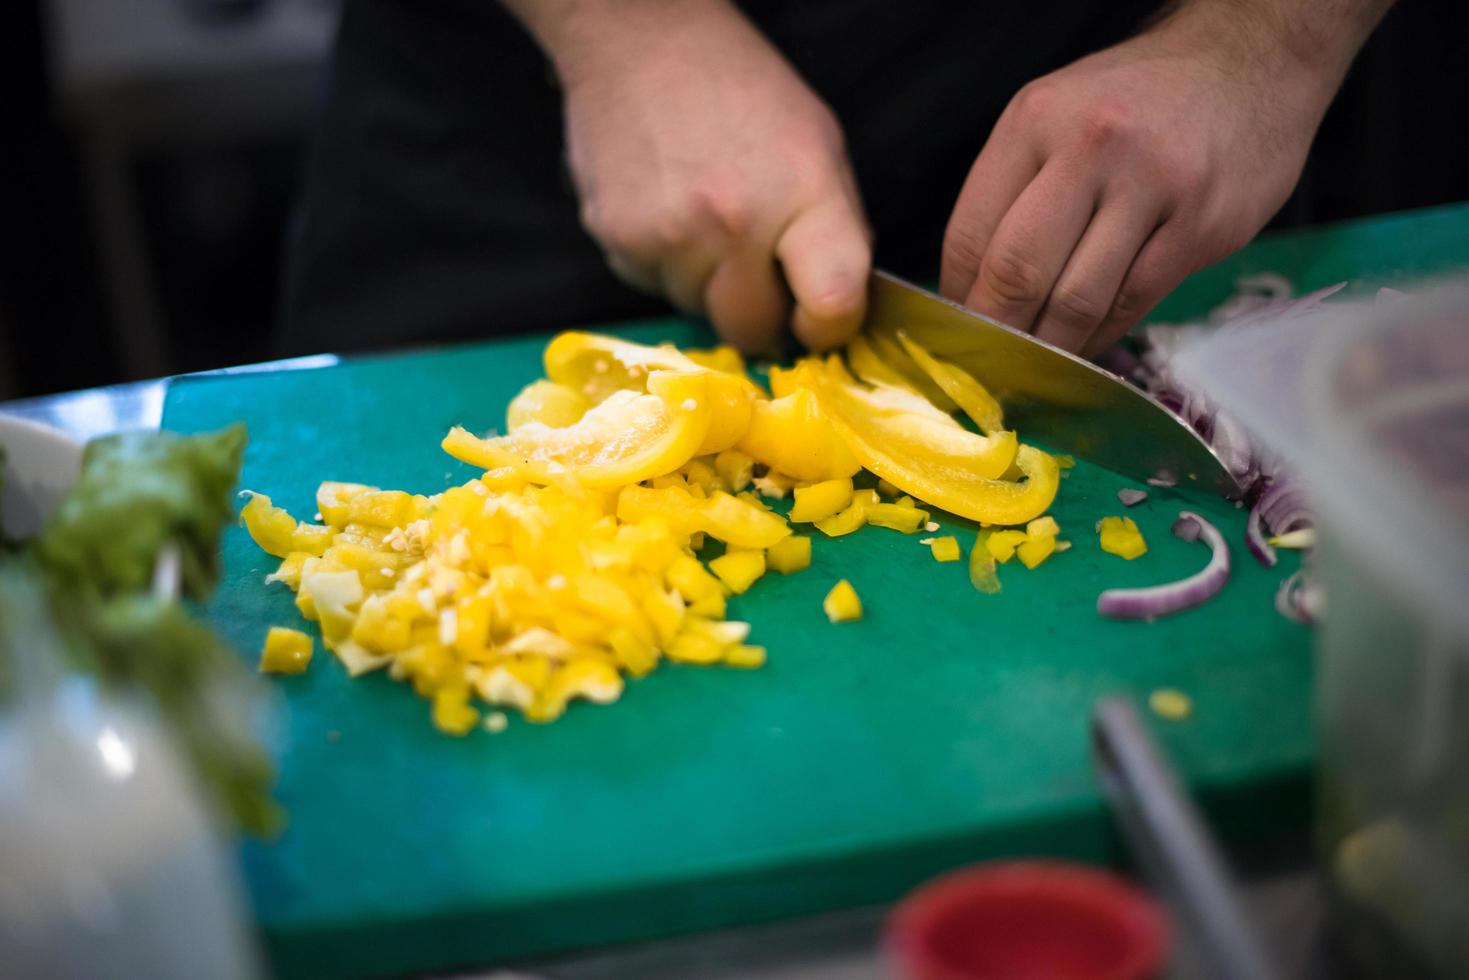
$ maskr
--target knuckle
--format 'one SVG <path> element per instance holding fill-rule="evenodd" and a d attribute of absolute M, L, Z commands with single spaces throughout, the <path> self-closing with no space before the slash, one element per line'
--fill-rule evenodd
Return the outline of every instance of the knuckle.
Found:
<path fill-rule="evenodd" d="M 1051 313 L 1067 324 L 1081 326 L 1090 326 L 1099 322 L 1108 314 L 1109 304 L 1090 293 L 1072 286 L 1058 285 L 1047 302 Z"/>
<path fill-rule="evenodd" d="M 1109 101 L 1100 101 L 1089 107 L 1082 117 L 1078 131 L 1078 138 L 1084 150 L 1094 153 L 1109 150 L 1132 141 L 1135 129 L 1132 113 L 1123 105 Z"/>
<path fill-rule="evenodd" d="M 995 296 L 1004 303 L 1015 306 L 1024 306 L 1037 304 L 1045 298 L 1046 281 L 1041 267 L 1026 256 L 1016 251 L 1008 249 L 986 256 L 980 265 L 980 278 L 982 283 Z"/>
<path fill-rule="evenodd" d="M 1017 115 L 1024 119 L 1033 119 L 1048 114 L 1055 105 L 1057 98 L 1056 84 L 1047 77 L 1029 82 L 1018 91 L 1011 101 L 1011 107 Z"/>
<path fill-rule="evenodd" d="M 703 214 L 708 216 L 716 227 L 727 236 L 738 239 L 746 237 L 753 231 L 756 224 L 756 210 L 750 198 L 741 190 L 726 183 L 712 182 L 698 191 L 696 197 L 696 207 Z"/>
<path fill-rule="evenodd" d="M 1129 279 L 1119 290 L 1111 305 L 1107 319 L 1129 324 L 1141 319 L 1156 302 L 1158 295 L 1156 288 L 1149 280 L 1141 277 L 1137 279 Z"/>
<path fill-rule="evenodd" d="M 960 276 L 973 276 L 980 266 L 982 259 L 982 245 L 970 232 L 962 228 L 951 225 L 944 238 L 942 249 L 942 268 L 953 275 Z"/>

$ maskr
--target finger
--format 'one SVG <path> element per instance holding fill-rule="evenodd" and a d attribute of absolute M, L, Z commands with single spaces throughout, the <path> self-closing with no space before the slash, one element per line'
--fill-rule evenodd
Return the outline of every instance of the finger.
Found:
<path fill-rule="evenodd" d="M 1096 357 L 1124 335 L 1195 268 L 1187 229 L 1181 221 L 1167 221 L 1153 232 L 1134 259 L 1115 296 L 1107 316 L 1082 349 L 1083 357 Z"/>
<path fill-rule="evenodd" d="M 871 266 L 871 249 L 866 224 L 855 201 L 844 195 L 835 195 L 798 214 L 777 239 L 775 252 L 797 305 L 791 322 L 798 339 L 815 351 L 841 344 L 855 335 L 865 312 L 867 281 Z"/>
<path fill-rule="evenodd" d="M 665 256 L 660 266 L 661 292 L 677 308 L 688 315 L 705 313 L 704 302 L 708 284 L 721 260 L 721 244 L 707 239 L 699 239 L 688 243 Z"/>
<path fill-rule="evenodd" d="M 605 256 L 606 263 L 617 278 L 638 291 L 652 295 L 661 295 L 661 277 L 656 264 L 640 262 L 624 254 L 609 251 Z"/>
<path fill-rule="evenodd" d="M 707 284 L 705 296 L 705 310 L 721 338 L 748 354 L 768 353 L 776 347 L 780 331 L 787 319 L 791 304 L 790 296 L 771 256 L 763 250 L 743 248 L 725 256 Z"/>
<path fill-rule="evenodd" d="M 1159 209 L 1153 202 L 1141 199 L 1102 206 L 1086 229 L 1059 276 L 1036 321 L 1035 336 L 1068 351 L 1080 352 L 1110 311 L 1119 288 L 1133 261 L 1159 222 Z"/>
<path fill-rule="evenodd" d="M 971 169 L 957 199 L 945 232 L 942 252 L 940 290 L 947 298 L 962 302 L 973 288 L 981 260 L 1000 221 L 1024 189 L 1033 181 L 1042 163 L 1025 144 L 1009 142 L 997 124 L 996 133 L 985 145 Z"/>
<path fill-rule="evenodd" d="M 1000 222 L 983 255 L 975 282 L 965 299 L 965 305 L 1019 329 L 1030 330 L 1038 314 L 1075 247 L 1092 218 L 1097 201 L 1097 191 L 1091 182 L 1079 179 L 1075 169 L 1050 161 L 1022 192 Z"/>

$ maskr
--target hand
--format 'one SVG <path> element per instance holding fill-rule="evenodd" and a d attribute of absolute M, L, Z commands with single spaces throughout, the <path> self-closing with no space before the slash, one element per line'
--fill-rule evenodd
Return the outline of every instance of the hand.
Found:
<path fill-rule="evenodd" d="M 945 236 L 941 285 L 944 295 L 1059 346 L 1092 358 L 1110 346 L 1186 276 L 1247 243 L 1282 205 L 1299 177 L 1311 140 L 1351 56 L 1324 69 L 1261 40 L 1270 36 L 1264 25 L 1250 23 L 1238 3 L 1220 19 L 1218 8 L 1197 3 L 1146 33 L 1039 79 L 1021 90 L 1002 114 L 959 195 Z"/>
<path fill-rule="evenodd" d="M 612 269 L 633 286 L 665 296 L 684 311 L 706 313 L 724 339 L 749 352 L 770 350 L 788 319 L 799 339 L 816 350 L 842 343 L 858 329 L 863 313 L 871 256 L 869 233 L 836 118 L 753 26 L 723 1 L 679 4 L 659 0 L 649 5 L 622 4 L 613 20 L 564 34 L 552 48 L 565 88 L 566 133 L 572 173 L 581 198 L 583 224 L 605 251 Z"/>

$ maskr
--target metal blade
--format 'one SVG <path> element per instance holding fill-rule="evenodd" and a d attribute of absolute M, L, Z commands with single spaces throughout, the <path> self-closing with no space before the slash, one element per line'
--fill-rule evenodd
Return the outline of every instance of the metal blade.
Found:
<path fill-rule="evenodd" d="M 1181 418 L 1120 377 L 1011 327 L 996 322 L 887 273 L 876 270 L 872 277 L 865 330 L 878 342 L 882 356 L 907 377 L 925 377 L 919 367 L 903 353 L 896 339 L 900 330 L 936 356 L 962 367 L 987 387 L 1003 404 L 1007 426 L 1063 451 L 1140 480 L 1158 477 L 1236 497 L 1241 490 L 1215 453 Z"/>

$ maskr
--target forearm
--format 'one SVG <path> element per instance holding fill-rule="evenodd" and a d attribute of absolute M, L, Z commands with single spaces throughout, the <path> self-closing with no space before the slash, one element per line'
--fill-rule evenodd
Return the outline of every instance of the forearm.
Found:
<path fill-rule="evenodd" d="M 1179 0 L 1168 7 L 1159 26 L 1168 26 L 1187 36 L 1216 45 L 1235 63 L 1267 68 L 1267 74 L 1309 82 L 1327 101 L 1334 95 L 1355 56 L 1395 0 Z"/>
<path fill-rule="evenodd" d="M 731 18 L 744 18 L 727 0 L 501 0 L 506 9 L 526 28 L 552 62 L 564 85 L 584 74 L 638 58 L 642 50 L 655 45 L 675 28 L 686 30 L 708 26 L 717 30 Z"/>

